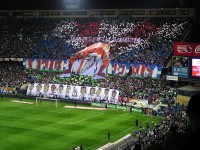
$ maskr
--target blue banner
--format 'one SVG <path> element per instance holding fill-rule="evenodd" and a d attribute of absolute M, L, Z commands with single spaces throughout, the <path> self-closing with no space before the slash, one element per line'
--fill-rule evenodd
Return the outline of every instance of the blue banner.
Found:
<path fill-rule="evenodd" d="M 107 73 L 110 74 L 118 76 L 125 76 L 129 73 L 130 69 L 130 63 L 122 62 L 123 63 L 118 62 L 110 61 L 107 69 Z"/>
<path fill-rule="evenodd" d="M 129 73 L 132 77 L 140 77 L 138 78 L 148 77 L 155 78 L 159 79 L 161 74 L 162 69 L 162 65 L 155 65 L 145 64 L 133 63 L 135 64 L 124 62 L 118 62 L 110 61 L 107 67 L 102 70 L 101 69 L 101 73 L 119 76 L 125 76 Z M 23 60 L 23 64 L 26 69 L 34 69 L 44 71 L 58 71 L 62 72 L 66 70 L 68 70 L 68 64 L 69 60 L 65 59 L 62 60 L 58 59 L 30 59 L 24 58 Z M 94 60 L 96 61 L 77 59 L 79 60 L 74 61 L 74 62 L 71 68 L 70 72 L 74 72 L 76 74 L 93 76 L 94 80 L 95 79 L 105 78 L 103 77 L 98 75 L 99 72 L 102 65 L 102 59 Z M 186 68 L 182 68 L 184 71 L 180 72 L 181 68 L 180 67 L 173 67 L 173 74 L 179 74 L 179 76 L 183 77 L 187 77 L 188 75 L 188 69 Z M 64 73 L 60 75 L 62 76 L 60 77 L 69 77 L 71 73 Z"/>
<path fill-rule="evenodd" d="M 162 69 L 162 66 L 160 65 L 154 65 L 146 64 L 142 64 L 134 63 L 136 64 L 132 64 L 130 65 L 131 71 L 131 76 L 134 77 L 144 78 L 145 77 L 158 78 L 156 79 L 160 78 Z"/>

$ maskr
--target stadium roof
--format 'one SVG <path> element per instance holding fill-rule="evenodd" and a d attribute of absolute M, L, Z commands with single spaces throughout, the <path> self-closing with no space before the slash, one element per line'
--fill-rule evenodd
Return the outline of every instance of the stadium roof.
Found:
<path fill-rule="evenodd" d="M 198 6 L 199 8 L 199 0 L 80 0 L 79 7 L 81 9 L 115 9 L 120 8 L 118 9 L 137 8 L 174 8 L 178 7 L 193 8 Z M 51 10 L 58 9 L 66 9 L 65 5 L 67 0 L 7 0 L 3 1 L 4 0 L 0 1 L 0 9 L 3 10 L 32 10 L 51 9 Z"/>

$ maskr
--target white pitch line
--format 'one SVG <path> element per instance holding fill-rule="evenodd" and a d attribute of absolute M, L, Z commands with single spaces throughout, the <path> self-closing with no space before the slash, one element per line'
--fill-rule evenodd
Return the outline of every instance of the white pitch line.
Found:
<path fill-rule="evenodd" d="M 4 116 L 17 117 L 20 119 L 34 120 L 37 121 L 42 121 L 55 123 L 64 124 L 66 125 L 70 123 L 58 122 L 56 122 L 48 120 L 40 119 L 32 118 L 20 117 L 12 115 L 4 114 L 0 114 L 0 115 Z"/>
<path fill-rule="evenodd" d="M 40 109 L 40 108 L 30 108 L 30 107 L 22 107 L 26 109 L 30 109 L 30 110 L 40 110 L 40 111 L 53 112 L 53 113 L 63 113 L 63 112 L 71 111 L 71 109 L 66 109 L 62 111 L 59 111 L 59 112 L 58 111 L 50 111 L 50 110 Z M 9 106 L 9 107 L 16 108 L 15 106 Z M 17 107 L 18 108 L 18 107 Z"/>
<path fill-rule="evenodd" d="M 104 140 L 95 144 L 94 145 L 87 148 L 84 150 L 90 149 L 90 148 L 94 147 L 96 148 L 95 149 L 99 148 L 94 146 L 96 146 L 97 145 L 106 141 L 108 141 L 106 140 L 108 139 Z M 130 127 L 132 128 L 129 128 L 121 132 L 110 137 L 111 138 L 115 137 L 116 136 L 129 130 L 135 127 Z M 143 124 L 148 121 L 152 119 L 147 119 L 147 120 L 142 122 L 141 124 Z"/>
<path fill-rule="evenodd" d="M 104 113 L 100 113 L 100 114 L 95 115 L 82 120 L 78 121 L 74 123 L 70 123 L 73 124 L 77 124 L 81 122 L 85 121 L 92 118 L 103 114 Z"/>

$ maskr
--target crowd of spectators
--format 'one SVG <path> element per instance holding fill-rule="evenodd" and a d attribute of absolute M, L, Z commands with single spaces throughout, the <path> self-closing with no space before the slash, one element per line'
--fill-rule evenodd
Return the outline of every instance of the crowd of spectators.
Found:
<path fill-rule="evenodd" d="M 176 148 L 178 148 L 182 143 L 184 138 L 189 131 L 190 133 L 189 128 L 190 124 L 188 118 L 187 116 L 186 118 L 186 111 L 185 107 L 179 106 L 181 105 L 177 105 L 173 107 L 177 109 L 178 110 L 173 113 L 169 113 L 166 117 L 162 122 L 158 124 L 154 124 L 153 120 L 150 124 L 155 128 L 143 127 L 143 130 L 145 130 L 145 132 L 142 132 L 141 136 L 137 142 L 137 144 L 139 144 L 141 145 L 141 149 L 146 150 L 170 150 Z"/>
<path fill-rule="evenodd" d="M 64 79 L 59 77 L 60 73 L 56 72 L 52 73 L 53 72 L 42 72 L 35 70 L 24 70 L 21 62 L 2 62 L 0 66 L 1 76 L 1 86 L 6 86 L 13 87 L 13 86 L 21 88 L 22 85 L 28 82 L 51 83 L 57 83 L 79 85 L 98 86 L 102 87 L 113 88 L 120 90 L 120 96 L 125 96 L 138 99 L 148 99 L 150 104 L 157 100 L 161 101 L 164 100 L 171 103 L 173 100 L 173 105 L 176 92 L 177 85 L 173 84 L 173 82 L 167 81 L 165 79 L 159 80 L 154 80 L 150 78 L 145 78 L 145 79 L 126 77 L 127 78 L 121 77 L 108 75 L 105 83 L 100 80 L 95 80 L 88 76 L 79 76 L 74 74 L 69 78 Z M 143 149 L 145 150 L 164 149 L 168 146 L 167 142 L 172 142 L 168 140 L 172 137 L 172 134 L 184 134 L 186 130 L 188 123 L 187 117 L 185 116 L 184 107 L 177 105 L 172 109 L 176 108 L 178 110 L 173 113 L 169 113 L 165 120 L 159 124 L 154 124 L 154 122 L 149 122 L 150 126 L 156 126 L 153 128 L 148 128 L 146 132 L 142 132 L 142 137 L 140 143 Z M 169 94 L 172 93 L 172 95 Z"/>
<path fill-rule="evenodd" d="M 147 18 L 127 18 L 123 20 L 119 18 L 97 18 L 57 19 L 42 18 L 32 19 L 12 18 L 14 19 L 0 19 L 0 32 L 2 36 L 0 38 L 0 57 L 9 58 L 13 57 L 22 58 L 63 58 L 68 59 L 76 52 L 97 41 L 107 42 L 111 42 L 110 60 L 127 62 L 131 62 L 155 64 L 163 64 L 165 60 L 169 57 L 173 50 L 173 42 L 179 40 L 181 37 L 191 24 L 190 18 L 155 18 L 151 19 Z M 116 40 L 121 38 L 121 42 Z"/>
<path fill-rule="evenodd" d="M 110 42 L 111 46 L 110 55 L 110 60 L 121 62 L 126 62 L 152 64 L 158 64 L 163 65 L 173 51 L 173 42 L 180 40 L 184 33 L 191 24 L 190 18 L 128 18 L 124 19 L 120 18 L 97 18 L 57 19 L 37 18 L 31 19 L 17 18 L 10 18 L 8 19 L 0 19 L 0 58 L 60 58 L 69 59 L 73 54 L 89 45 L 98 41 L 105 42 Z M 95 86 L 107 88 L 116 89 L 120 91 L 120 97 L 129 97 L 135 99 L 147 99 L 150 103 L 157 103 L 162 101 L 168 104 L 175 104 L 175 98 L 178 86 L 175 82 L 168 81 L 163 77 L 157 80 L 149 78 L 134 78 L 129 76 L 123 77 L 108 75 L 106 79 L 95 80 L 89 76 L 81 76 L 73 74 L 70 78 L 59 78 L 60 72 L 43 72 L 36 70 L 24 70 L 22 62 L 2 62 L 0 64 L 0 87 L 15 87 L 20 93 L 24 84 L 33 82 L 42 83 L 53 83 L 91 86 Z M 142 147 L 147 149 L 164 148 L 161 144 L 165 142 L 166 135 L 176 127 L 176 132 L 181 133 L 186 129 L 187 121 L 183 115 L 182 110 L 174 114 L 169 114 L 167 119 L 153 129 L 148 130 L 141 140 Z"/>
<path fill-rule="evenodd" d="M 0 87 L 13 87 L 19 89 L 20 89 L 23 84 L 27 82 L 27 76 L 29 75 L 25 74 L 25 73 L 21 62 L 1 62 L 0 65 Z"/>
<path fill-rule="evenodd" d="M 162 79 L 140 78 L 134 78 L 129 76 L 125 77 L 114 76 L 108 74 L 106 79 L 102 79 L 96 80 L 89 76 L 83 76 L 72 74 L 70 78 L 60 78 L 60 72 L 49 72 L 47 71 L 43 72 L 36 70 L 25 70 L 23 67 L 22 62 L 1 62 L 0 68 L 1 74 L 0 73 L 1 79 L 0 86 L 5 87 L 14 87 L 18 89 L 18 93 L 21 93 L 20 90 L 25 90 L 26 83 L 50 83 L 59 84 L 76 85 L 85 86 L 100 87 L 114 89 L 120 90 L 119 97 L 123 97 L 135 99 L 144 99 L 149 101 L 149 103 L 154 103 L 162 102 L 168 104 L 175 104 L 175 98 L 178 86 L 174 82 L 168 81 L 163 77 Z"/>

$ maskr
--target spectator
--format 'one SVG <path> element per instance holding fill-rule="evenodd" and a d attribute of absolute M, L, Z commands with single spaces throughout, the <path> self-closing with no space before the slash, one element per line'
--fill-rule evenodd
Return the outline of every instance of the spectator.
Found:
<path fill-rule="evenodd" d="M 109 141 L 111 136 L 109 130 L 108 133 L 108 141 Z"/>
<path fill-rule="evenodd" d="M 136 126 L 137 128 L 138 126 L 138 120 L 137 118 L 135 122 Z"/>
<path fill-rule="evenodd" d="M 199 145 L 200 139 L 199 141 L 200 129 L 200 112 L 199 107 L 200 109 L 200 103 L 199 99 L 200 97 L 200 93 L 197 93 L 193 95 L 190 99 L 189 104 L 188 102 L 187 112 L 191 126 L 191 130 L 187 135 L 186 140 L 183 145 L 180 149 L 180 150 L 197 149 Z"/>

